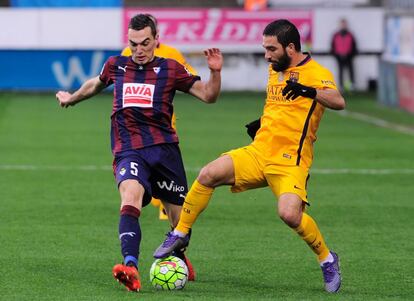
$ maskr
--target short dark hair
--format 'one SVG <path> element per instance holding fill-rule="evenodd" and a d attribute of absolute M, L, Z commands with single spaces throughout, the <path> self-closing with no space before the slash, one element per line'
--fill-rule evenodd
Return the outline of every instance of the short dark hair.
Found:
<path fill-rule="evenodd" d="M 269 36 L 273 36 L 277 37 L 278 42 L 285 48 L 291 43 L 293 43 L 296 51 L 301 51 L 301 47 L 300 36 L 299 32 L 297 28 L 294 24 L 289 21 L 285 19 L 279 19 L 281 20 L 276 20 L 268 24 L 264 30 L 262 35 Z"/>
<path fill-rule="evenodd" d="M 149 27 L 151 28 L 151 32 L 154 38 L 156 36 L 157 32 L 156 20 L 154 16 L 147 14 L 138 14 L 133 17 L 130 20 L 128 27 L 130 29 L 137 30 L 141 30 L 145 28 L 145 27 Z"/>

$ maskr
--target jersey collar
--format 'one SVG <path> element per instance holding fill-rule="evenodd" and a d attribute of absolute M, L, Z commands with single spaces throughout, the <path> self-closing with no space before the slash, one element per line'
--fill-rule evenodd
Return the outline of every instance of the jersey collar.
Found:
<path fill-rule="evenodd" d="M 302 66 L 309 62 L 311 60 L 311 56 L 309 52 L 303 52 L 305 53 L 302 53 L 306 55 L 305 59 L 304 59 L 299 63 L 295 66 L 297 67 Z"/>

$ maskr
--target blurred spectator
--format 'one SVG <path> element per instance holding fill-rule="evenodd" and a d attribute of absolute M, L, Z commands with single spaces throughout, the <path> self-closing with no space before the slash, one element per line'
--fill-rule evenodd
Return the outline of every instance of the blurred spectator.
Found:
<path fill-rule="evenodd" d="M 244 3 L 244 9 L 248 11 L 257 11 L 266 10 L 267 8 L 267 0 L 245 0 Z"/>
<path fill-rule="evenodd" d="M 353 90 L 355 82 L 354 79 L 354 75 L 353 60 L 357 52 L 357 47 L 355 38 L 353 34 L 349 31 L 347 21 L 346 19 L 341 19 L 339 24 L 341 28 L 336 32 L 335 32 L 332 38 L 331 45 L 331 53 L 336 59 L 338 63 L 339 73 L 339 79 L 340 89 L 348 91 Z M 349 74 L 349 80 L 345 81 L 344 77 L 345 69 L 347 69 Z"/>

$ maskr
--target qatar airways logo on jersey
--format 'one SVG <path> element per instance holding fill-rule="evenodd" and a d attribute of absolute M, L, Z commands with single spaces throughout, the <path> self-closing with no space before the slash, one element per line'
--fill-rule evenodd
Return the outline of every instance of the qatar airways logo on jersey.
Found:
<path fill-rule="evenodd" d="M 146 108 L 153 107 L 153 100 L 155 85 L 150 84 L 134 83 L 123 83 L 123 107 L 142 107 Z"/>
<path fill-rule="evenodd" d="M 285 86 L 286 85 L 282 85 L 279 84 L 275 85 L 268 85 L 267 88 L 267 98 L 269 101 L 278 102 L 288 103 L 296 101 L 296 98 L 295 100 L 291 99 L 287 99 L 282 93 Z"/>

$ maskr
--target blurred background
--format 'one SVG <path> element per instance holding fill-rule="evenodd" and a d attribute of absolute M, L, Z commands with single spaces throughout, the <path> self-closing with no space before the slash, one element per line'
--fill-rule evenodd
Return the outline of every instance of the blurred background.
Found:
<path fill-rule="evenodd" d="M 206 0 L 200 1 L 178 0 L 153 0 L 149 1 L 113 0 L 0 0 L 0 90 L 53 91 L 60 89 L 74 90 L 86 79 L 99 73 L 103 63 L 108 56 L 118 54 L 126 45 L 126 28 L 130 17 L 137 13 L 150 13 L 158 18 L 161 42 L 174 46 L 183 52 L 189 62 L 204 78 L 209 75 L 201 51 L 207 47 L 219 47 L 225 54 L 225 66 L 223 70 L 223 91 L 264 91 L 267 79 L 267 63 L 264 59 L 261 44 L 263 27 L 274 19 L 287 18 L 297 25 L 302 35 L 304 50 L 310 51 L 315 59 L 333 71 L 338 82 L 338 67 L 331 53 L 331 39 L 341 19 L 347 19 L 349 30 L 354 34 L 358 48 L 358 53 L 354 60 L 355 80 L 351 88 L 358 91 L 378 91 L 377 100 L 387 105 L 401 107 L 414 113 L 414 1 L 382 0 L 266 0 Z"/>

